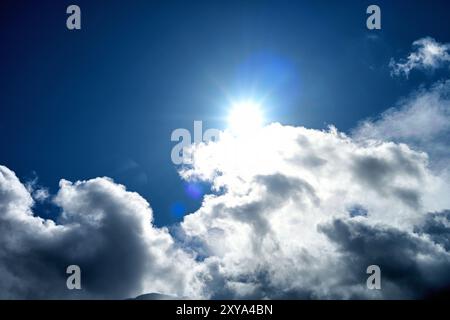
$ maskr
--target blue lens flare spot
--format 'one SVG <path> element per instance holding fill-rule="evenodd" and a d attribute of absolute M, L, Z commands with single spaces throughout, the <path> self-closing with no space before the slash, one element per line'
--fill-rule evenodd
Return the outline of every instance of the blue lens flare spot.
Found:
<path fill-rule="evenodd" d="M 203 188 L 200 184 L 196 183 L 189 183 L 185 185 L 185 191 L 188 196 L 192 199 L 197 200 L 201 199 L 204 194 Z"/>

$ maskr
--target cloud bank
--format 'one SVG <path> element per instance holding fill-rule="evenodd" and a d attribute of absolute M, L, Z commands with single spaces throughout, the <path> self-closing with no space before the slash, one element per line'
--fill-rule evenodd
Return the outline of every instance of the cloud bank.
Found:
<path fill-rule="evenodd" d="M 165 228 L 160 229 L 152 226 L 152 210 L 145 199 L 107 178 L 98 178 L 74 183 L 61 179 L 60 188 L 53 201 L 62 211 L 56 221 L 45 220 L 33 214 L 33 197 L 9 168 L 0 167 L 0 277 L 2 283 L 1 298 L 124 298 L 152 292 L 199 298 L 303 298 L 307 299 L 396 298 L 420 298 L 435 290 L 444 290 L 450 283 L 450 257 L 449 246 L 450 216 L 447 210 L 450 206 L 448 179 L 430 170 L 426 153 L 413 150 L 405 144 L 368 139 L 361 141 L 339 132 L 334 128 L 324 131 L 275 124 L 260 129 L 257 141 L 243 139 L 224 132 L 218 142 L 194 145 L 192 165 L 182 168 L 180 175 L 187 180 L 204 180 L 212 183 L 215 192 L 206 196 L 200 209 L 186 217 L 172 234 Z M 68 291 L 65 286 L 65 269 L 70 263 L 81 266 L 83 291 Z M 367 290 L 366 285 L 366 268 L 373 264 L 379 265 L 382 272 L 382 290 Z"/>

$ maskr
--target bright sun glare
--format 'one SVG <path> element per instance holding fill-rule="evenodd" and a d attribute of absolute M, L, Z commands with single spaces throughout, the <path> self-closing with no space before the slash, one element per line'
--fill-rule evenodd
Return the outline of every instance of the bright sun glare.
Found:
<path fill-rule="evenodd" d="M 262 112 L 261 108 L 259 104 L 253 101 L 242 101 L 233 104 L 228 117 L 228 127 L 233 133 L 241 135 L 244 134 L 249 134 L 262 127 L 264 121 Z"/>

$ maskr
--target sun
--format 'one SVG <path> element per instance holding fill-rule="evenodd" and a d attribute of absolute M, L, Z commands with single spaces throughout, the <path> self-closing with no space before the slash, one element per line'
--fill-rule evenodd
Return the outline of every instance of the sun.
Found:
<path fill-rule="evenodd" d="M 232 133 L 239 135 L 247 135 L 253 133 L 259 129 L 263 126 L 264 120 L 263 113 L 260 105 L 256 102 L 249 100 L 234 103 L 232 106 L 228 116 L 228 127 Z"/>

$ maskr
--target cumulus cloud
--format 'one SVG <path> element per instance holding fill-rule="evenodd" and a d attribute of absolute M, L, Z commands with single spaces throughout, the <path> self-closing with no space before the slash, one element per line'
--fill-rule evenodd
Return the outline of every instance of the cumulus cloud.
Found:
<path fill-rule="evenodd" d="M 391 75 L 399 76 L 402 75 L 408 77 L 410 73 L 413 69 L 432 70 L 445 66 L 450 62 L 450 44 L 443 44 L 430 37 L 422 38 L 413 42 L 413 50 L 406 59 L 402 59 L 398 61 L 391 59 L 390 63 L 391 71 Z"/>
<path fill-rule="evenodd" d="M 219 141 L 192 145 L 192 163 L 181 169 L 180 174 L 186 180 L 203 180 L 211 183 L 215 191 L 204 198 L 201 208 L 188 216 L 171 234 L 165 229 L 152 226 L 152 211 L 147 201 L 105 177 L 71 183 L 61 179 L 60 189 L 52 201 L 62 211 L 55 221 L 42 219 L 33 214 L 33 197 L 11 170 L 0 166 L 0 273 L 2 298 L 123 298 L 151 292 L 199 298 L 303 298 L 307 299 L 396 298 L 419 298 L 434 290 L 444 290 L 449 284 L 450 253 L 448 244 L 450 203 L 447 180 L 429 168 L 427 154 L 410 148 L 406 144 L 368 139 L 361 141 L 331 128 L 324 131 L 282 125 L 274 123 L 261 128 L 252 139 L 223 132 Z M 65 286 L 65 267 L 75 263 L 82 268 L 83 291 L 68 291 Z M 382 290 L 367 290 L 365 269 L 372 264 L 380 265 L 382 273 Z"/>
<path fill-rule="evenodd" d="M 450 253 L 434 238 L 428 235 L 425 227 L 420 234 L 416 228 L 428 218 L 430 211 L 439 212 L 449 207 L 447 183 L 429 169 L 427 154 L 410 149 L 406 144 L 371 140 L 359 141 L 333 129 L 322 131 L 271 124 L 257 132 L 258 142 L 245 140 L 224 132 L 218 142 L 194 146 L 192 164 L 180 171 L 184 179 L 203 179 L 212 183 L 218 194 L 206 197 L 201 208 L 196 212 L 185 217 L 181 227 L 186 242 L 201 248 L 203 258 L 203 277 L 208 296 L 244 298 L 413 298 L 422 296 L 431 288 L 437 288 L 442 284 L 449 284 Z M 366 267 L 377 263 L 386 273 L 383 291 L 372 291 L 365 288 Z M 434 270 L 434 276 L 427 275 L 426 269 Z M 355 208 L 364 213 L 355 215 Z M 421 279 L 411 280 L 419 275 Z"/>
<path fill-rule="evenodd" d="M 152 226 L 152 212 L 147 201 L 135 193 L 126 191 L 124 187 L 107 178 L 99 178 L 73 183 L 61 179 L 59 191 L 54 200 L 62 211 L 56 222 L 38 217 L 33 214 L 33 200 L 29 192 L 10 169 L 0 165 L 0 266 L 1 298 L 127 298 L 146 292 L 164 292 L 182 296 L 187 295 L 195 296 L 197 285 L 191 274 L 195 267 L 191 256 L 179 249 L 166 229 L 159 229 Z M 82 291 L 69 291 L 66 287 L 66 267 L 73 264 L 79 265 L 82 271 Z"/>

